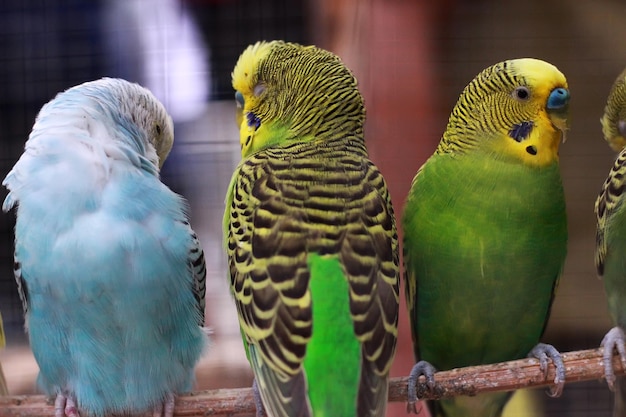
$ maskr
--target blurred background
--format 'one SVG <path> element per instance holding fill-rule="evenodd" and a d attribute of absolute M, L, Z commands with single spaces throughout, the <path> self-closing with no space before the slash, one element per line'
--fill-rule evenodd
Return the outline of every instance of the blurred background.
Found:
<path fill-rule="evenodd" d="M 358 77 L 368 112 L 366 136 L 371 155 L 388 181 L 398 215 L 415 172 L 435 148 L 460 91 L 481 69 L 504 59 L 530 56 L 550 61 L 567 75 L 571 92 L 571 130 L 561 150 L 561 166 L 567 198 L 570 241 L 567 261 L 544 340 L 562 351 L 596 348 L 610 325 L 602 283 L 596 277 L 593 261 L 595 225 L 593 203 L 615 156 L 602 139 L 599 121 L 610 86 L 626 64 L 626 3 L 620 0 L 577 2 L 562 0 L 439 0 L 73 0 L 0 0 L 0 177 L 4 177 L 20 155 L 39 108 L 61 90 L 103 76 L 123 77 L 148 87 L 163 101 L 175 120 L 176 142 L 161 174 L 164 182 L 190 200 L 192 224 L 199 235 L 207 256 L 207 321 L 214 330 L 214 347 L 198 367 L 198 389 L 251 386 L 252 376 L 243 351 L 234 307 L 228 293 L 225 256 L 221 247 L 223 202 L 230 176 L 239 159 L 238 135 L 234 120 L 234 104 L 230 73 L 243 48 L 259 40 L 281 39 L 302 43 L 313 43 L 339 54 Z M 7 334 L 7 347 L 0 355 L 11 395 L 33 393 L 37 369 L 23 330 L 23 316 L 12 272 L 14 214 L 0 215 L 0 307 Z M 552 400 L 541 390 L 528 393 L 534 411 L 507 410 L 508 416 L 611 416 L 612 398 L 603 380 L 567 385 L 562 398 Z M 413 362 L 408 320 L 402 306 L 399 348 L 392 376 L 407 375 Z M 406 415 L 404 403 L 390 404 L 388 416 Z M 7 190 L 0 188 L 0 199 L 4 199 Z"/>

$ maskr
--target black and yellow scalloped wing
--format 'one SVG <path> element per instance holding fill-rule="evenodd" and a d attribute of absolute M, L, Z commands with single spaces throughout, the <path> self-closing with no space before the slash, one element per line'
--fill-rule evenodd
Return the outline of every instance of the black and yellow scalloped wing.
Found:
<path fill-rule="evenodd" d="M 236 302 L 242 330 L 249 348 L 249 356 L 267 408 L 278 415 L 312 415 L 306 391 L 307 377 L 302 365 L 315 328 L 312 310 L 315 304 L 309 287 L 311 276 L 308 260 L 311 254 L 338 258 L 348 282 L 350 310 L 355 336 L 361 345 L 361 363 L 357 410 L 359 416 L 384 416 L 387 393 L 387 376 L 395 352 L 398 311 L 398 244 L 392 207 L 385 183 L 378 170 L 366 157 L 364 145 L 359 142 L 334 141 L 322 145 L 302 144 L 260 152 L 242 162 L 233 180 L 228 206 L 227 244 L 232 292 Z"/>
<path fill-rule="evenodd" d="M 597 222 L 596 243 L 596 250 L 595 261 L 598 274 L 601 278 L 604 274 L 605 262 L 608 250 L 607 243 L 607 234 L 613 216 L 622 203 L 622 197 L 626 184 L 624 178 L 626 174 L 626 149 L 618 155 L 610 172 L 602 187 L 601 191 L 595 203 L 595 210 Z"/>

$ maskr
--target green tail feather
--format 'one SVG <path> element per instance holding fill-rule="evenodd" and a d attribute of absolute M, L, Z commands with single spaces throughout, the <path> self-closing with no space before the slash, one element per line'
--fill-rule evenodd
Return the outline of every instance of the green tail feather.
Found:
<path fill-rule="evenodd" d="M 310 288 L 313 306 L 313 336 L 307 347 L 304 365 L 309 388 L 309 397 L 315 417 L 356 416 L 357 394 L 359 384 L 361 349 L 360 344 L 356 338 L 350 313 L 349 288 L 337 257 L 325 258 L 313 253 L 308 259 L 311 272 Z"/>

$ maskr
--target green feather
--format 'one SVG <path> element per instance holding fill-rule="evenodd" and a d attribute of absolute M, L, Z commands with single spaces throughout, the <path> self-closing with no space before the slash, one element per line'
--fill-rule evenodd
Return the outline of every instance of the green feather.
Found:
<path fill-rule="evenodd" d="M 411 313 L 417 326 L 419 357 L 426 358 L 437 368 L 442 369 L 521 358 L 537 343 L 544 327 L 558 276 L 565 256 L 567 235 L 564 196 L 557 164 L 541 169 L 486 158 L 478 153 L 461 156 L 437 155 L 431 158 L 416 179 L 413 192 L 407 202 L 404 225 L 408 265 L 416 278 L 421 301 Z"/>
<path fill-rule="evenodd" d="M 624 276 L 626 276 L 626 259 L 621 254 L 626 253 L 626 240 L 623 233 L 626 229 L 626 206 L 622 202 L 611 216 L 611 218 L 606 226 L 605 238 L 607 247 L 610 248 L 612 254 L 620 254 L 619 256 L 608 256 L 605 261 L 604 266 L 604 283 L 609 310 L 612 316 L 614 323 L 622 328 L 626 328 L 626 308 L 624 308 L 624 302 L 626 299 L 626 285 L 624 285 Z"/>
<path fill-rule="evenodd" d="M 498 161 L 491 161 L 479 155 L 465 155 L 462 159 L 446 155 L 435 155 L 420 173 L 407 203 L 405 221 L 405 247 L 411 249 L 404 257 L 411 274 L 417 277 L 417 292 L 420 298 L 410 313 L 413 324 L 416 357 L 427 360 L 439 370 L 518 359 L 526 356 L 539 340 L 546 324 L 565 253 L 567 235 L 564 197 L 557 164 L 540 169 Z M 441 401 L 439 405 L 445 416 L 481 417 L 498 416 L 510 395 L 500 393 Z M 471 177 L 461 174 L 472 170 Z"/>
<path fill-rule="evenodd" d="M 356 416 L 357 395 L 360 372 L 360 344 L 355 335 L 349 307 L 349 287 L 341 265 L 337 257 L 323 257 L 312 253 L 308 258 L 308 263 L 311 273 L 310 289 L 312 298 L 313 318 L 313 333 L 303 362 L 309 386 L 309 397 L 315 417 Z M 337 395 L 339 389 L 342 395 Z"/>

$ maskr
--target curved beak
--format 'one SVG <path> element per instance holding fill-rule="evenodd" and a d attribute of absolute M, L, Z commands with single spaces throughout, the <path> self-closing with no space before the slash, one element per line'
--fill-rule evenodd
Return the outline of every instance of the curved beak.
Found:
<path fill-rule="evenodd" d="M 546 107 L 547 112 L 554 126 L 562 132 L 563 142 L 565 142 L 566 138 L 565 132 L 569 127 L 569 121 L 568 117 L 569 113 L 569 108 L 570 94 L 568 89 L 563 87 L 554 88 L 549 95 Z"/>

